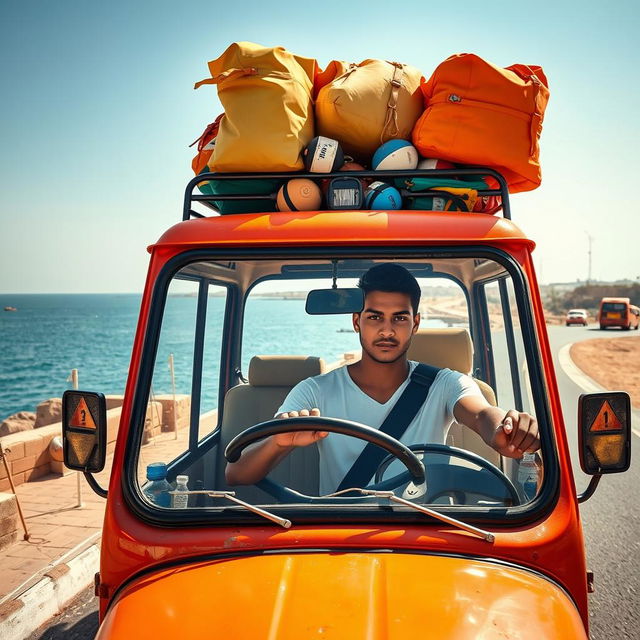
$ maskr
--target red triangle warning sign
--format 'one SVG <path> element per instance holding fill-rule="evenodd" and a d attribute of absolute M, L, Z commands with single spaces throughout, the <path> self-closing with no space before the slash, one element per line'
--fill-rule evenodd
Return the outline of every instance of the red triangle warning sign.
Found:
<path fill-rule="evenodd" d="M 608 401 L 605 400 L 602 405 L 597 415 L 588 430 L 592 432 L 597 431 L 614 431 L 622 429 L 622 425 Z"/>
<path fill-rule="evenodd" d="M 69 422 L 69 426 L 92 429 L 96 429 L 96 425 L 91 414 L 84 397 L 81 397 L 76 408 L 76 409 Z"/>

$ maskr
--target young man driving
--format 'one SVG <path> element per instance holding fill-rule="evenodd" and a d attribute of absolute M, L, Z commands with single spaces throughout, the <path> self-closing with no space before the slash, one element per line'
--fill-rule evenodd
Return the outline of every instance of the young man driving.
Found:
<path fill-rule="evenodd" d="M 362 345 L 362 358 L 357 362 L 302 381 L 292 389 L 277 412 L 276 418 L 296 418 L 320 415 L 359 422 L 378 429 L 409 383 L 411 373 L 419 363 L 407 360 L 407 351 L 420 323 L 419 306 L 421 291 L 416 279 L 402 266 L 391 263 L 373 266 L 361 278 L 358 285 L 364 292 L 363 312 L 353 314 L 353 325 Z M 521 458 L 524 453 L 536 451 L 540 446 L 537 422 L 531 415 L 513 410 L 506 411 L 488 404 L 474 380 L 470 377 L 449 369 L 441 369 L 437 374 L 422 405 L 400 439 L 405 444 L 437 443 L 444 444 L 449 427 L 454 420 L 477 432 L 487 444 L 506 457 Z M 247 448 L 237 462 L 228 464 L 225 473 L 229 485 L 252 484 L 260 480 L 296 447 L 318 443 L 320 459 L 320 494 L 334 492 L 367 444 L 362 440 L 334 433 L 314 431 L 285 433 L 270 437 Z"/>

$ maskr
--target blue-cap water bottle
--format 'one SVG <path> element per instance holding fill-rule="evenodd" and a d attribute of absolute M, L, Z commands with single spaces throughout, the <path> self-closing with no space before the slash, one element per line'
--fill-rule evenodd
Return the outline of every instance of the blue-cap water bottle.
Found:
<path fill-rule="evenodd" d="M 143 488 L 143 492 L 146 498 L 154 504 L 158 506 L 167 507 L 171 507 L 171 496 L 169 492 L 173 490 L 166 478 L 168 469 L 166 463 L 156 462 L 147 465 L 146 475 L 148 482 Z"/>

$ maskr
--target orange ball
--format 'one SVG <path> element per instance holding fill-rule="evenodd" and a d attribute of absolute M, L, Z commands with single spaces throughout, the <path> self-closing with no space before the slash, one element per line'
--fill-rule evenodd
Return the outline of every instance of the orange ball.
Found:
<path fill-rule="evenodd" d="M 319 209 L 321 207 L 322 197 L 321 191 L 317 184 L 311 180 L 299 178 L 289 180 L 286 184 L 281 187 L 277 195 L 277 206 L 279 211 L 310 211 Z"/>

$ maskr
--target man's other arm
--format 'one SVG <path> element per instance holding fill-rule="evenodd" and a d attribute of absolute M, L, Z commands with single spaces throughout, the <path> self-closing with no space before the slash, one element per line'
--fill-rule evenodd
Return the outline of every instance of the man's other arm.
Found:
<path fill-rule="evenodd" d="M 524 453 L 537 451 L 540 447 L 540 443 L 537 420 L 528 413 L 511 410 L 507 411 L 490 405 L 484 398 L 476 395 L 470 395 L 460 398 L 454 408 L 454 416 L 457 421 L 472 429 L 481 436 L 486 443 L 502 455 L 512 458 L 521 458 Z"/>

